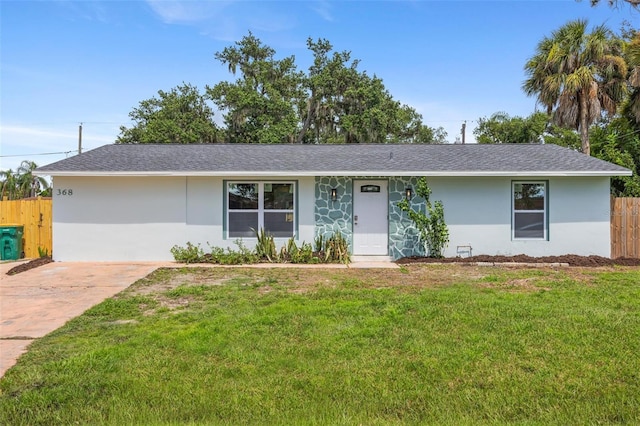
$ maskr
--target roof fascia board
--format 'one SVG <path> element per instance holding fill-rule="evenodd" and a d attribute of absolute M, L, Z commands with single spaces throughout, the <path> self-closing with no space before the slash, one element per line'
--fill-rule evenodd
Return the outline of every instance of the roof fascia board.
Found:
<path fill-rule="evenodd" d="M 621 172 L 609 171 L 487 171 L 434 171 L 430 172 L 406 171 L 297 171 L 266 171 L 198 172 L 168 171 L 164 172 L 156 171 L 152 172 L 116 171 L 34 171 L 33 174 L 37 176 L 90 177 L 113 177 L 117 176 L 126 177 L 182 177 L 186 176 L 219 177 L 282 177 L 307 176 L 378 176 L 385 177 L 398 176 L 453 177 L 531 177 L 610 176 L 632 176 L 632 170 L 619 171 Z"/>

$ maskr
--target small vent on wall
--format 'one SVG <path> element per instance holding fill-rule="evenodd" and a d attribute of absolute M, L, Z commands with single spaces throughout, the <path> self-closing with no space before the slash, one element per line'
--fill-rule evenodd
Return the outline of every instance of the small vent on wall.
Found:
<path fill-rule="evenodd" d="M 456 256 L 464 258 L 468 257 L 472 257 L 472 247 L 469 243 L 468 245 L 460 245 L 456 246 Z"/>

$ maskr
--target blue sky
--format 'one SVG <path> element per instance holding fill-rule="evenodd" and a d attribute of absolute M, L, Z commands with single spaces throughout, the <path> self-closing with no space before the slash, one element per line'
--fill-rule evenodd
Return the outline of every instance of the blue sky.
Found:
<path fill-rule="evenodd" d="M 360 61 L 359 69 L 381 77 L 394 98 L 417 109 L 428 126 L 445 128 L 452 143 L 459 134 L 462 123 L 467 122 L 467 142 L 473 142 L 472 131 L 478 118 L 500 111 L 525 117 L 535 110 L 535 99 L 526 97 L 521 89 L 524 61 L 534 53 L 537 42 L 571 19 L 587 19 L 591 26 L 605 24 L 616 32 L 624 19 L 639 27 L 640 11 L 633 10 L 625 3 L 614 9 L 604 4 L 591 8 L 588 0 L 522 1 L 226 1 L 0 1 L 0 170 L 15 169 L 23 159 L 42 165 L 73 155 L 78 143 L 78 124 L 83 123 L 83 150 L 114 142 L 121 125 L 131 125 L 128 113 L 143 100 L 188 81 L 200 88 L 234 78 L 214 57 L 214 53 L 239 40 L 250 31 L 277 52 L 277 58 L 294 55 L 299 69 L 306 70 L 312 59 L 306 47 L 307 37 L 328 39 L 337 51 L 348 50 Z M 40 155 L 58 152 L 69 154 Z"/>

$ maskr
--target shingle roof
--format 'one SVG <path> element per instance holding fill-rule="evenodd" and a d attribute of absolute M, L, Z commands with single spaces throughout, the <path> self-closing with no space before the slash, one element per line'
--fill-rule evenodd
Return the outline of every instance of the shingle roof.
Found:
<path fill-rule="evenodd" d="M 528 176 L 601 175 L 631 175 L 628 169 L 556 145 L 512 144 L 483 145 L 477 144 L 410 145 L 386 144 L 313 145 L 225 144 L 180 145 L 170 144 L 114 144 L 105 146 L 38 168 L 35 173 L 43 175 L 75 175 L 79 176 L 102 175 L 168 175 L 253 176 L 262 175 L 303 176 L 326 175 L 375 176 L 409 175 L 424 176 L 489 176 L 512 175 Z"/>

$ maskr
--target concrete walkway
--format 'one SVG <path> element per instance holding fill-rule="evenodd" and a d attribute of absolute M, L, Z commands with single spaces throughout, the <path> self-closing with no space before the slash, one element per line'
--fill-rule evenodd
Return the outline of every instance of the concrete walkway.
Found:
<path fill-rule="evenodd" d="M 6 275 L 7 271 L 20 263 L 12 262 L 0 264 L 0 378 L 11 367 L 34 339 L 44 336 L 105 299 L 112 296 L 164 264 L 143 263 L 51 263 L 11 276 Z"/>
<path fill-rule="evenodd" d="M 98 263 L 86 262 L 54 262 L 11 276 L 5 273 L 22 262 L 0 262 L 0 378 L 13 365 L 34 339 L 42 337 L 62 326 L 69 320 L 80 315 L 91 307 L 116 294 L 160 267 L 184 267 L 185 265 L 172 262 L 133 262 L 129 263 L 111 262 Z M 366 258 L 358 259 L 349 265 L 350 268 L 399 268 L 395 263 L 375 261 Z M 288 267 L 307 268 L 348 268 L 344 265 L 326 265 L 258 264 L 246 266 L 260 268 Z M 206 266 L 215 267 L 217 265 L 202 265 L 197 264 L 188 266 L 199 267 Z"/>

